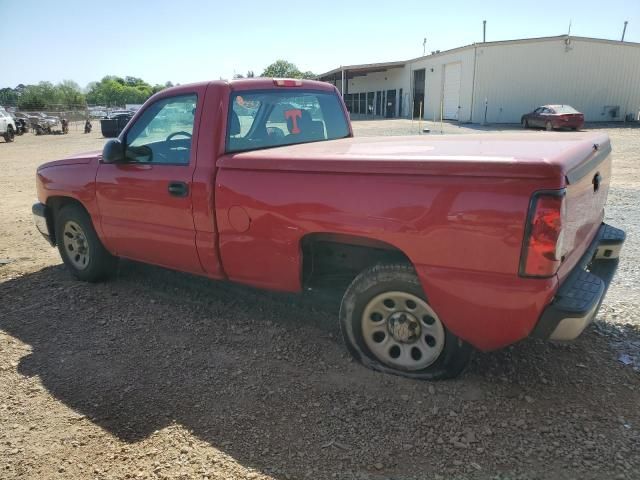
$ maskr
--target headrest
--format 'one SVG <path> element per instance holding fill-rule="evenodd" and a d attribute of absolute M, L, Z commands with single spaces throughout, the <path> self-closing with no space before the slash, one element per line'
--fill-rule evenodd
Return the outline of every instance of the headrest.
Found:
<path fill-rule="evenodd" d="M 287 123 L 287 127 L 290 134 L 300 133 L 304 135 L 308 134 L 310 127 L 312 123 L 312 118 L 310 113 L 308 110 L 300 109 L 299 114 L 300 116 L 296 117 L 296 125 L 298 129 L 298 132 L 294 132 L 294 124 L 292 116 L 286 117 Z"/>

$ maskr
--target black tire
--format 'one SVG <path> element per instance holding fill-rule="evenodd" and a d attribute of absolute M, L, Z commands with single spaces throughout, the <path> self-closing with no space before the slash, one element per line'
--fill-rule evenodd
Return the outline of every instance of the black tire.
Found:
<path fill-rule="evenodd" d="M 528 129 L 529 127 L 529 125 L 528 120 L 524 119 L 526 120 L 522 120 L 521 124 L 524 129 Z"/>
<path fill-rule="evenodd" d="M 7 130 L 4 135 L 4 138 L 7 143 L 13 142 L 15 138 L 15 133 L 13 128 L 11 125 L 7 125 Z"/>
<path fill-rule="evenodd" d="M 444 331 L 443 338 L 444 346 L 440 346 L 438 356 L 424 368 L 417 369 L 409 368 L 400 368 L 390 364 L 372 352 L 363 336 L 364 311 L 369 305 L 386 292 L 401 292 L 420 299 L 428 306 L 428 302 L 421 285 L 411 265 L 403 264 L 393 264 L 389 265 L 376 265 L 365 270 L 356 277 L 348 288 L 343 298 L 339 314 L 341 331 L 348 350 L 360 362 L 372 369 L 415 379 L 438 380 L 456 377 L 463 371 L 470 359 L 473 348 L 468 344 L 454 335 L 437 319 Z M 393 346 L 398 342 L 390 330 L 392 318 L 397 312 L 381 322 L 382 328 L 386 325 L 389 338 L 386 342 Z M 402 348 L 411 348 L 411 341 L 418 342 L 419 340 L 404 341 Z"/>
<path fill-rule="evenodd" d="M 547 131 L 551 131 L 553 130 L 553 126 L 551 122 L 546 122 L 545 126 L 545 130 Z"/>
<path fill-rule="evenodd" d="M 55 219 L 55 236 L 58 249 L 64 263 L 71 273 L 79 280 L 90 282 L 96 282 L 104 279 L 115 273 L 118 259 L 109 253 L 104 247 L 96 233 L 89 215 L 80 205 L 70 204 L 61 208 L 57 213 Z M 82 234 L 83 239 L 82 243 L 87 247 L 87 260 L 85 264 L 79 267 L 77 258 L 72 257 L 73 253 L 69 249 L 67 242 L 72 241 L 70 236 L 71 232 L 65 232 L 65 228 L 72 226 Z"/>

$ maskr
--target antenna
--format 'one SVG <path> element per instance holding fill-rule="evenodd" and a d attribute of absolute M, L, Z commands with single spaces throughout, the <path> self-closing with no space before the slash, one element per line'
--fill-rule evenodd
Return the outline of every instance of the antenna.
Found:
<path fill-rule="evenodd" d="M 571 18 L 569 23 L 567 36 L 570 36 L 571 34 L 572 19 Z"/>
<path fill-rule="evenodd" d="M 624 42 L 624 39 L 628 22 L 629 21 L 624 21 L 624 25 L 622 35 L 621 42 Z"/>
<path fill-rule="evenodd" d="M 486 25 L 487 21 L 485 20 L 483 20 L 483 43 L 486 43 Z"/>
<path fill-rule="evenodd" d="M 423 42 L 423 56 L 427 55 L 426 54 L 426 47 L 427 39 L 428 38 L 424 37 Z"/>

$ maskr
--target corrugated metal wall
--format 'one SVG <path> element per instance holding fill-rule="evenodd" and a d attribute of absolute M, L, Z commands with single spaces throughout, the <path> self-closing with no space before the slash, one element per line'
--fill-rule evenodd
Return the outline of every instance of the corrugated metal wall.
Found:
<path fill-rule="evenodd" d="M 486 98 L 487 104 L 487 123 L 519 123 L 522 115 L 543 104 L 568 104 L 585 113 L 586 121 L 623 121 L 626 114 L 632 114 L 636 119 L 640 110 L 640 46 L 633 44 L 572 37 L 567 45 L 564 37 L 547 38 L 478 44 L 408 61 L 405 67 L 355 78 L 350 81 L 349 93 L 403 88 L 403 115 L 407 116 L 412 114 L 413 71 L 425 68 L 425 100 L 423 117 L 428 120 L 439 119 L 442 98 L 445 65 L 461 61 L 459 120 L 465 122 L 483 123 Z M 617 118 L 610 116 L 611 107 L 619 107 Z"/>
<path fill-rule="evenodd" d="M 527 43 L 518 42 L 485 46 L 481 44 L 477 46 L 476 75 L 473 111 L 473 123 L 484 121 L 484 103 L 487 99 L 487 122 L 492 123 L 508 123 L 519 122 L 522 114 L 530 111 L 541 104 L 569 104 L 583 112 L 587 121 L 623 120 L 627 112 L 637 116 L 640 106 L 640 47 L 616 42 L 603 42 L 573 39 L 566 43 L 564 37 Z M 618 117 L 610 116 L 608 107 L 619 107 Z"/>
<path fill-rule="evenodd" d="M 443 98 L 443 91 L 445 68 L 447 64 L 461 63 L 460 93 L 459 102 L 459 121 L 470 121 L 471 115 L 472 86 L 473 82 L 473 48 L 464 48 L 419 59 L 411 62 L 405 67 L 404 88 L 408 89 L 413 77 L 412 71 L 425 68 L 425 95 L 424 118 L 428 120 L 440 119 L 441 102 Z"/>

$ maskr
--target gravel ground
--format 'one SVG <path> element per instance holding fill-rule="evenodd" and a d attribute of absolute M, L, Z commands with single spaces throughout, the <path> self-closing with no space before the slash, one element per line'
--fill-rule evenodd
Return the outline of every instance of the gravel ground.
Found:
<path fill-rule="evenodd" d="M 0 479 L 60 478 L 285 479 L 570 479 L 640 479 L 640 315 L 639 277 L 640 129 L 600 126 L 611 136 L 615 153 L 614 172 L 607 213 L 608 221 L 628 230 L 622 264 L 595 325 L 574 343 L 561 345 L 529 340 L 502 351 L 476 355 L 468 370 L 457 380 L 435 383 L 413 381 L 370 371 L 349 360 L 337 331 L 337 305 L 311 298 L 272 294 L 125 261 L 115 281 L 91 285 L 73 281 L 63 268 L 55 250 L 48 247 L 33 226 L 29 209 L 34 200 L 34 172 L 38 163 L 103 146 L 99 133 L 85 135 L 73 129 L 68 136 L 19 136 L 13 144 L 0 143 L 0 226 L 0 258 L 10 262 L 0 268 Z M 418 133 L 417 121 L 355 121 L 356 135 Z M 484 130 L 445 125 L 445 131 L 459 132 Z M 425 124 L 436 132 L 441 126 Z"/>

